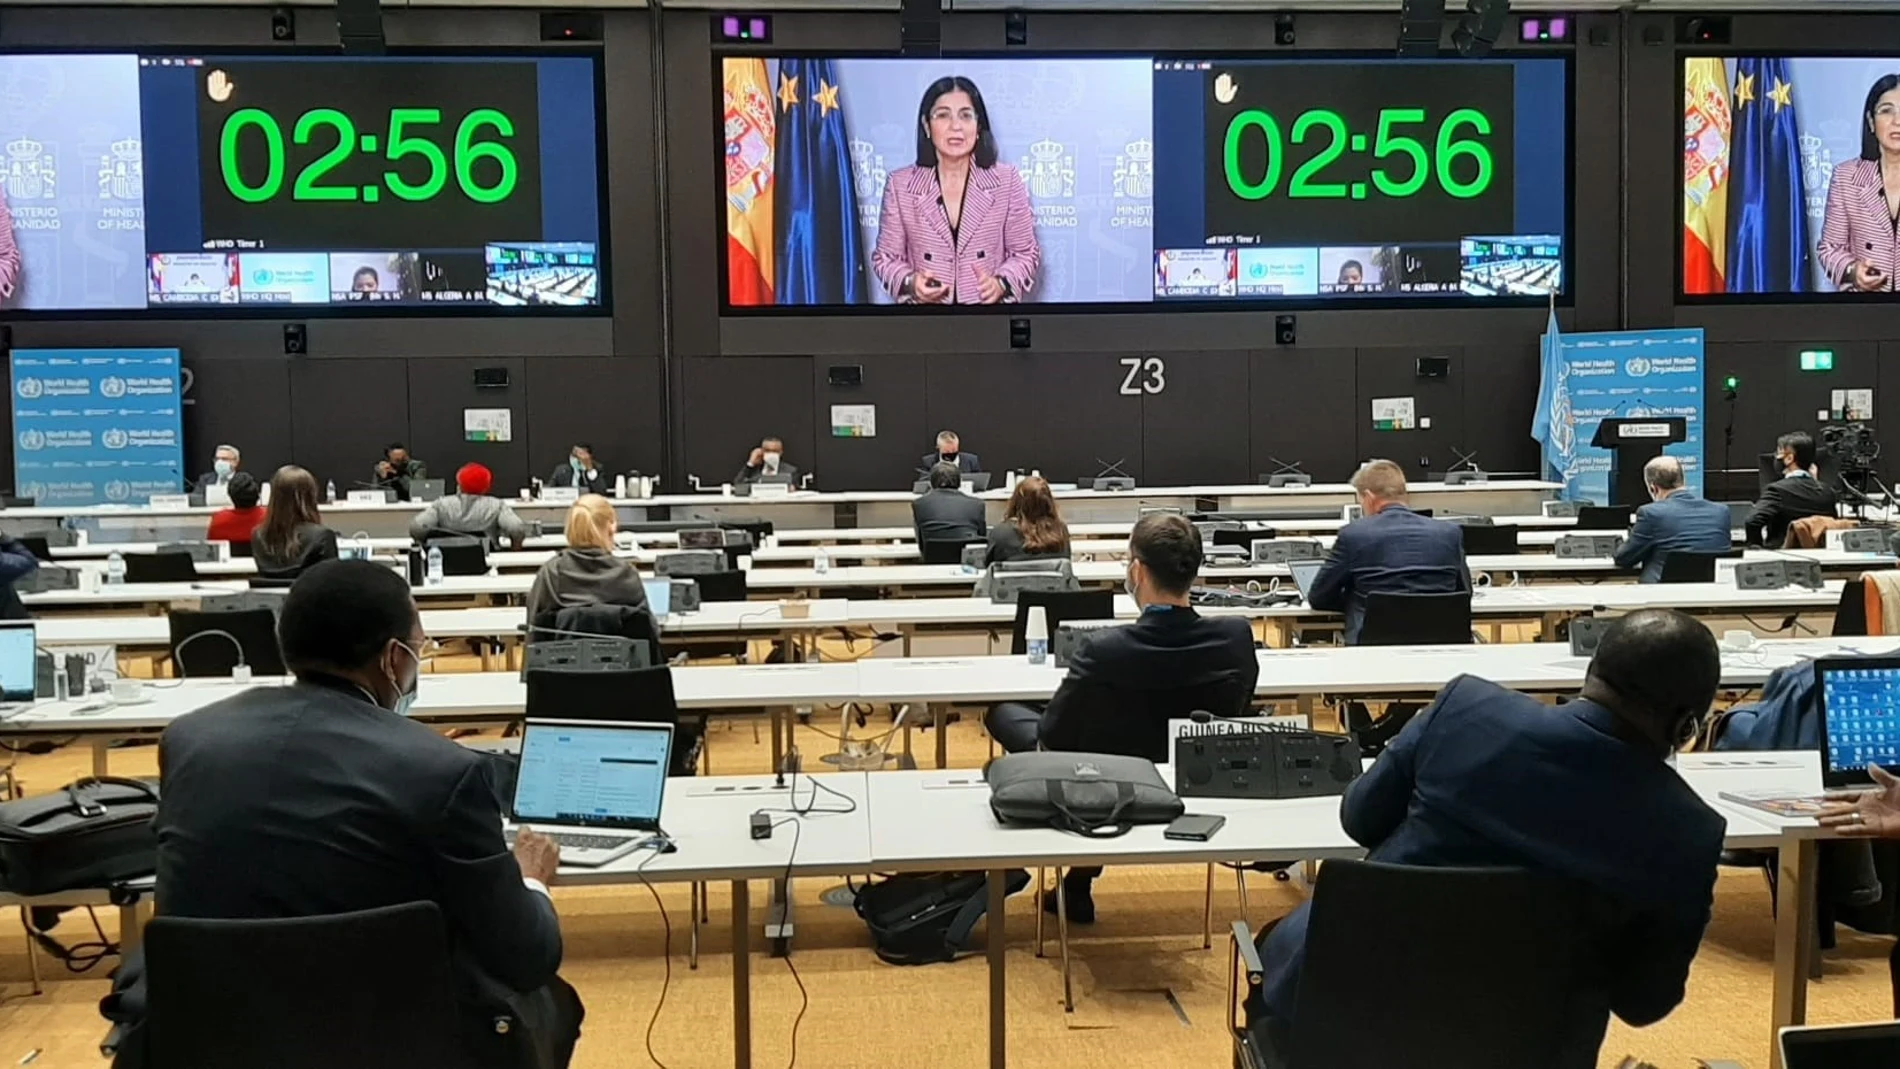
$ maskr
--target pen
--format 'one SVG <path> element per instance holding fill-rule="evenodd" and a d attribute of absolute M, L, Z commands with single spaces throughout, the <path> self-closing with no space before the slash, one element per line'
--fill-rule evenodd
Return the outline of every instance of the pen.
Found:
<path fill-rule="evenodd" d="M 18 1064 L 22 1066 L 28 1065 L 35 1061 L 42 1052 L 42 1048 L 35 1048 L 27 1053 L 24 1057 L 19 1060 Z"/>

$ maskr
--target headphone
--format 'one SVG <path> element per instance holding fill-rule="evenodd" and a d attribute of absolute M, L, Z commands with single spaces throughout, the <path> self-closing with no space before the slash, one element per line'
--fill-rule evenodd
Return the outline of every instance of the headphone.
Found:
<path fill-rule="evenodd" d="M 1708 713 L 1707 709 L 1699 710 L 1692 706 L 1685 706 L 1674 710 L 1666 733 L 1660 739 L 1639 721 L 1627 716 L 1620 710 L 1611 710 L 1617 713 L 1618 718 L 1645 737 L 1658 742 L 1672 751 L 1680 751 L 1686 748 L 1699 737 Z M 1594 674 L 1593 679 L 1625 702 L 1629 701 L 1627 692 L 1615 682 L 1599 674 Z"/>

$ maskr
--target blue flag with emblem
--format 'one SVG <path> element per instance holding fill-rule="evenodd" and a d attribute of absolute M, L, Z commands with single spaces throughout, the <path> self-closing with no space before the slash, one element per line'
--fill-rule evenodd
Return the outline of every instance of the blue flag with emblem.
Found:
<path fill-rule="evenodd" d="M 779 111 L 775 143 L 774 212 L 776 236 L 774 293 L 776 304 L 867 304 L 871 298 L 853 181 L 853 165 L 839 82 L 831 59 L 780 59 L 777 94 Z"/>
<path fill-rule="evenodd" d="M 1729 227 L 1726 290 L 1732 293 L 1802 292 L 1809 288 L 1811 247 L 1808 237 L 1806 194 L 1792 79 L 1786 58 L 1745 57 L 1737 59 L 1733 102 L 1728 205 Z"/>
<path fill-rule="evenodd" d="M 1568 385 L 1568 368 L 1562 350 L 1562 337 L 1555 313 L 1553 296 L 1548 316 L 1546 330 L 1541 340 L 1539 390 L 1529 435 L 1542 446 L 1542 476 L 1565 485 L 1563 496 L 1568 499 L 1575 465 L 1575 430 L 1572 418 Z"/>

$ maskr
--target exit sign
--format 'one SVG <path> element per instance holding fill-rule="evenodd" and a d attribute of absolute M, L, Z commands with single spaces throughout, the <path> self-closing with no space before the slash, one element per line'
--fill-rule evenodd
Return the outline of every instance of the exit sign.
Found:
<path fill-rule="evenodd" d="M 1799 353 L 1799 365 L 1801 371 L 1831 371 L 1834 366 L 1834 352 L 1830 350 L 1806 350 Z"/>

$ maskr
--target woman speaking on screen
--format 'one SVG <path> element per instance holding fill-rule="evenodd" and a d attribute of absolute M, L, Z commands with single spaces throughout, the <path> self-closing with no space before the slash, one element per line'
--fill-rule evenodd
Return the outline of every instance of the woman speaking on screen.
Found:
<path fill-rule="evenodd" d="M 873 267 L 884 289 L 900 303 L 991 304 L 1023 300 L 1036 283 L 1040 254 L 1028 192 L 1016 169 L 998 161 L 997 144 L 981 94 L 972 80 L 949 75 L 928 86 L 918 108 L 917 163 L 890 173 L 884 190 Z"/>
<path fill-rule="evenodd" d="M 1895 270 L 1900 269 L 1900 233 L 1896 233 L 1896 219 L 1900 219 L 1900 74 L 1887 74 L 1870 88 L 1863 111 L 1860 158 L 1838 164 L 1831 177 L 1818 253 L 1826 276 L 1843 290 L 1853 292 L 1893 291 Z"/>

